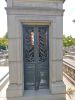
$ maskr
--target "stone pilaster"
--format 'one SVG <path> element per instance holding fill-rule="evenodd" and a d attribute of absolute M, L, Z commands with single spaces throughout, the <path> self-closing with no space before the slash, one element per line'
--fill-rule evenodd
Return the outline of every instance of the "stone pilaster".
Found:
<path fill-rule="evenodd" d="M 22 68 L 23 64 L 23 60 L 22 47 L 23 49 L 22 44 L 22 38 L 20 36 L 20 31 L 18 34 L 17 29 L 18 28 L 20 27 L 17 27 L 16 18 L 15 20 L 15 15 L 8 15 L 8 32 L 9 44 L 8 48 L 9 50 L 9 77 L 10 83 L 7 90 L 7 97 L 22 96 L 23 94 L 24 89 L 23 84 L 23 66 Z"/>

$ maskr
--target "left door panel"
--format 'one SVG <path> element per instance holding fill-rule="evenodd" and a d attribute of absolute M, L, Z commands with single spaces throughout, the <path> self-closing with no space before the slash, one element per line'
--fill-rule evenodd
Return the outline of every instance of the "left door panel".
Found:
<path fill-rule="evenodd" d="M 31 89 L 35 89 L 35 64 L 34 51 L 34 27 L 32 26 L 27 25 L 29 26 L 25 25 L 23 25 L 23 52 L 24 66 L 24 89 L 27 90 Z"/>

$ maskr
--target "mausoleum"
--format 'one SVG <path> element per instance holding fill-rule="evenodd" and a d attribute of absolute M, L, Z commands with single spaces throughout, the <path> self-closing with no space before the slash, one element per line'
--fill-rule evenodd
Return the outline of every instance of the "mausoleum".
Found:
<path fill-rule="evenodd" d="M 7 9 L 8 28 L 9 48 L 9 79 L 10 83 L 7 90 L 7 100 L 66 100 L 65 95 L 66 88 L 65 87 L 62 76 L 63 76 L 63 53 L 62 49 L 63 45 L 62 43 L 63 35 L 63 11 L 64 13 L 63 6 L 64 0 L 7 0 L 7 6 L 6 11 Z"/>

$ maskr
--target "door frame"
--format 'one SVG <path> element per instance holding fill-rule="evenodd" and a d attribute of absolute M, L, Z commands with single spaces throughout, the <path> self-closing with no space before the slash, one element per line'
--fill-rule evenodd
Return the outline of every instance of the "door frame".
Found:
<path fill-rule="evenodd" d="M 48 28 L 48 37 L 49 35 L 49 24 L 44 22 L 43 23 L 39 22 L 35 22 L 31 23 L 29 21 L 29 23 L 23 23 L 23 26 L 25 24 L 26 27 L 26 25 L 36 27 L 41 26 L 45 26 L 43 27 L 47 26 Z M 50 75 L 49 71 L 50 67 L 49 69 L 49 36 L 48 38 L 48 87 L 50 87 L 49 84 L 50 86 L 49 81 L 49 73 Z M 24 57 L 23 60 L 24 62 Z M 23 44 L 24 46 L 24 43 Z"/>

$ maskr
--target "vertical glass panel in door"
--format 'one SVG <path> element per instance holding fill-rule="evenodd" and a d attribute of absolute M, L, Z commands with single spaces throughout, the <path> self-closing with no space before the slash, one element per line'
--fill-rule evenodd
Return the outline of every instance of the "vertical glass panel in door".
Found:
<path fill-rule="evenodd" d="M 35 64 L 34 60 L 35 62 L 34 57 L 34 27 L 32 26 L 23 25 L 23 57 L 24 61 L 23 59 L 24 63 L 24 89 L 26 90 L 30 89 L 34 89 L 35 87 L 35 74 L 34 76 L 35 72 Z"/>
<path fill-rule="evenodd" d="M 49 27 L 47 26 L 38 26 L 38 44 L 39 52 L 38 65 L 38 71 L 40 75 L 39 74 L 40 78 L 40 81 L 39 88 L 48 88 L 49 80 L 49 76 L 48 69 L 49 71 L 49 66 L 48 61 L 49 63 L 48 58 L 48 49 L 49 51 L 48 45 L 49 47 L 48 39 L 48 35 L 49 31 L 48 33 Z"/>

